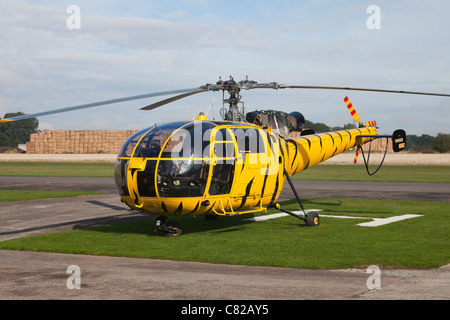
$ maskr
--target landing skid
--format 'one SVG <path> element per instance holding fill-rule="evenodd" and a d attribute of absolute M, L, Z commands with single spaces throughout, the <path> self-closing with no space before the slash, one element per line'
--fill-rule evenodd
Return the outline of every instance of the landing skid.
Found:
<path fill-rule="evenodd" d="M 303 216 L 297 214 L 282 208 L 280 204 L 276 202 L 275 206 L 277 209 L 294 217 L 302 220 L 305 221 L 307 226 L 317 226 L 320 224 L 320 220 L 319 216 L 317 212 L 314 212 L 306 213 L 305 209 L 295 188 L 290 178 L 285 169 L 284 170 L 284 174 L 296 198 L 296 199 L 300 206 L 303 212 Z"/>
<path fill-rule="evenodd" d="M 164 216 L 158 216 L 156 223 L 154 227 L 154 231 L 156 232 L 160 231 L 164 233 L 166 236 L 171 237 L 177 237 L 182 235 L 182 230 L 181 226 L 178 222 L 174 221 L 169 221 L 171 222 L 166 223 L 166 217 Z"/>

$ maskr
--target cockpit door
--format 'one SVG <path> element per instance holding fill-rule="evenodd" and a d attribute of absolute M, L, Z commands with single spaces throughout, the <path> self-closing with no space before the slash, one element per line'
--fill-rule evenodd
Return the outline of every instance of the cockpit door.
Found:
<path fill-rule="evenodd" d="M 212 144 L 213 148 L 211 148 L 211 168 L 212 172 L 208 192 L 210 196 L 230 194 L 233 184 L 235 172 L 235 146 L 233 136 L 230 130 L 225 128 L 214 130 L 215 134 L 213 132 L 214 139 Z"/>
<path fill-rule="evenodd" d="M 260 196 L 260 189 L 258 186 L 262 186 L 263 177 L 265 172 L 264 167 L 266 161 L 265 146 L 260 130 L 255 128 L 237 128 L 233 130 L 236 143 L 236 164 L 235 168 L 236 172 L 235 176 L 236 182 L 233 191 L 233 196 L 245 200 L 252 197 L 254 198 Z M 242 201 L 242 206 L 246 205 L 246 201 Z"/>

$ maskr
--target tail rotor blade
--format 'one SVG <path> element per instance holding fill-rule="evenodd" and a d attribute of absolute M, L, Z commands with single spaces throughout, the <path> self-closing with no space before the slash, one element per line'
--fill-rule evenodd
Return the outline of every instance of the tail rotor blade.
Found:
<path fill-rule="evenodd" d="M 358 145 L 357 148 L 355 155 L 354 162 L 355 165 L 357 162 L 357 158 L 358 158 L 361 147 L 361 145 Z"/>
<path fill-rule="evenodd" d="M 345 102 L 350 113 L 353 119 L 359 123 L 361 123 L 361 122 L 360 118 L 350 101 L 347 96 L 344 98 L 344 102 Z"/>

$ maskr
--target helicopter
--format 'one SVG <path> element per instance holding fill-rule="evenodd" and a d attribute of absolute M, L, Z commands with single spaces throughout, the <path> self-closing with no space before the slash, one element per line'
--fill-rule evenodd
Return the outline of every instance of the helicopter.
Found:
<path fill-rule="evenodd" d="M 115 182 L 122 202 L 135 211 L 152 214 L 157 217 L 154 230 L 173 238 L 182 235 L 182 226 L 176 221 L 166 221 L 168 216 L 199 216 L 212 217 L 264 212 L 273 207 L 305 222 L 307 226 L 320 226 L 320 218 L 317 212 L 307 212 L 304 207 L 290 177 L 356 146 L 355 164 L 362 145 L 380 138 L 391 139 L 394 152 L 398 152 L 406 148 L 406 132 L 400 128 L 391 135 L 378 135 L 376 121 L 363 123 L 347 96 L 344 101 L 352 117 L 358 124 L 358 128 L 332 132 L 318 133 L 304 127 L 306 118 L 299 112 L 286 113 L 276 110 L 258 110 L 246 112 L 240 94 L 242 90 L 261 89 L 313 89 L 365 91 L 443 96 L 450 95 L 420 92 L 338 87 L 285 85 L 274 82 L 260 83 L 246 79 L 238 82 L 231 77 L 225 82 L 221 78 L 214 84 L 208 84 L 195 88 L 165 91 L 109 100 L 14 117 L 0 120 L 6 122 L 128 101 L 166 95 L 176 95 L 146 106 L 141 110 L 151 110 L 198 93 L 212 91 L 223 91 L 223 105 L 220 111 L 223 120 L 210 120 L 202 113 L 192 120 L 172 121 L 153 125 L 137 132 L 128 138 L 120 149 L 115 165 Z M 285 181 L 289 183 L 303 214 L 294 213 L 283 208 L 276 201 L 282 191 Z M 367 171 L 371 176 L 381 167 L 383 160 L 375 172 L 370 173 L 364 156 Z"/>

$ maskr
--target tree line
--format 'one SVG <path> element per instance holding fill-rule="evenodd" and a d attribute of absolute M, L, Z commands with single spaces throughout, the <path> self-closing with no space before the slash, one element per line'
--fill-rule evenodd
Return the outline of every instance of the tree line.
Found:
<path fill-rule="evenodd" d="M 413 135 L 407 135 L 407 145 L 406 150 L 423 153 L 432 153 L 435 151 L 442 153 L 450 152 L 450 134 L 438 133 L 436 137 L 431 136 L 426 134 L 422 134 L 421 136 Z"/>
<path fill-rule="evenodd" d="M 23 144 L 29 141 L 31 133 L 39 133 L 39 122 L 37 118 L 31 118 L 18 121 L 6 122 L 0 123 L 0 147 L 16 147 L 20 144 Z M 9 113 L 5 114 L 4 119 L 22 115 L 26 115 L 20 111 L 16 113 Z"/>
<path fill-rule="evenodd" d="M 37 118 L 32 118 L 19 121 L 0 123 L 0 147 L 17 147 L 18 144 L 23 144 L 29 141 L 31 134 L 40 132 L 39 129 L 39 122 Z M 450 134 L 438 133 L 436 137 L 426 134 L 422 134 L 421 136 L 413 135 L 407 135 L 407 145 L 406 150 L 414 152 L 430 153 L 435 152 L 445 153 L 450 151 Z M 317 133 L 352 129 L 357 128 L 355 124 L 351 123 L 348 123 L 341 127 L 337 126 L 331 127 L 323 123 L 314 123 L 306 119 L 305 124 L 305 128 L 313 129 Z M 5 114 L 4 118 L 8 118 L 25 114 L 21 112 L 9 113 Z"/>

